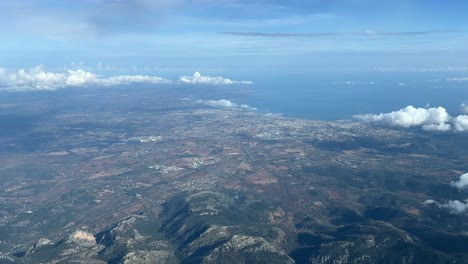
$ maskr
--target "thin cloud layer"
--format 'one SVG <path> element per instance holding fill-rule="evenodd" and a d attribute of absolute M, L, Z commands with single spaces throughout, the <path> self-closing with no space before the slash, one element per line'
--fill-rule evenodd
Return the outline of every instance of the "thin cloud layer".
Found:
<path fill-rule="evenodd" d="M 372 37 L 379 36 L 384 36 L 388 37 L 393 36 L 398 37 L 407 37 L 416 36 L 437 34 L 446 33 L 453 33 L 457 31 L 451 30 L 438 30 L 416 31 L 385 32 L 380 32 L 369 30 L 360 32 L 308 32 L 304 33 L 286 32 L 236 32 L 230 31 L 224 32 L 220 32 L 220 34 L 228 35 L 241 36 L 266 37 L 274 38 L 297 37 L 317 38 L 326 37 L 337 37 L 354 36 L 363 37 L 368 36 Z"/>
<path fill-rule="evenodd" d="M 256 110 L 258 109 L 245 104 L 241 104 L 241 105 L 235 103 L 229 100 L 223 99 L 219 99 L 221 100 L 198 100 L 197 103 L 212 107 L 221 108 L 230 108 L 237 109 L 252 110 Z"/>
<path fill-rule="evenodd" d="M 430 68 L 424 67 L 418 68 L 420 67 L 375 67 L 369 68 L 366 70 L 373 72 L 410 72 L 423 73 L 444 72 L 464 72 L 468 71 L 468 67 L 452 66 L 448 66 L 446 67 L 434 67 Z M 428 82 L 439 82 L 440 80 L 436 79 L 438 80 L 428 80 Z M 448 78 L 450 79 L 444 79 L 447 81 L 456 81 L 452 78 Z"/>
<path fill-rule="evenodd" d="M 447 78 L 446 81 L 451 82 L 463 82 L 468 81 L 468 77 L 456 77 L 454 78 Z"/>
<path fill-rule="evenodd" d="M 461 103 L 460 109 L 461 107 L 461 112 L 467 114 L 468 114 L 468 104 L 467 106 L 464 102 L 462 105 Z"/>
<path fill-rule="evenodd" d="M 206 76 L 202 76 L 199 72 L 195 72 L 192 76 L 182 76 L 179 78 L 179 82 L 187 84 L 194 84 L 215 85 L 221 85 L 240 84 L 252 84 L 252 82 L 250 81 L 234 81 L 220 76 L 216 77 Z"/>
<path fill-rule="evenodd" d="M 360 120 L 367 122 L 403 127 L 407 128 L 410 127 L 420 127 L 424 130 L 429 131 L 434 131 L 445 132 L 449 131 L 460 132 L 468 132 L 468 115 L 451 116 L 444 107 L 430 108 L 416 108 L 410 105 L 402 109 L 388 113 L 373 114 L 355 115 L 354 117 Z"/>
<path fill-rule="evenodd" d="M 350 85 L 374 85 L 375 83 L 376 82 L 370 81 L 371 82 L 359 81 L 347 81 L 343 84 Z"/>
<path fill-rule="evenodd" d="M 375 84 L 375 82 L 373 81 L 348 81 L 350 80 L 343 82 L 332 82 L 332 84 L 337 85 L 342 85 L 359 86 L 370 86 Z"/>
<path fill-rule="evenodd" d="M 68 70 L 62 73 L 49 72 L 45 70 L 44 66 L 40 65 L 30 69 L 21 69 L 15 72 L 0 68 L 0 90 L 15 91 L 53 90 L 71 87 L 78 87 L 99 86 L 104 87 L 124 85 L 140 83 L 153 84 L 179 84 L 183 83 L 200 84 L 220 85 L 241 84 L 251 84 L 251 82 L 244 81 L 242 82 L 235 81 L 222 77 L 218 77 L 202 76 L 200 73 L 196 72 L 193 77 L 182 76 L 178 81 L 169 80 L 158 76 L 140 75 L 120 75 L 109 77 L 104 77 L 82 69 L 74 70 Z"/>

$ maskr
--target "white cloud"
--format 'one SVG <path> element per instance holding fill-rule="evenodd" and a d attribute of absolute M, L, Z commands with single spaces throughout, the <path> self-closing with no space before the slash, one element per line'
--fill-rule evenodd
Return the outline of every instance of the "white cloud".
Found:
<path fill-rule="evenodd" d="M 416 108 L 410 105 L 405 108 L 389 113 L 374 114 L 356 115 L 355 117 L 361 120 L 372 122 L 381 123 L 390 125 L 395 126 L 407 127 L 416 126 L 422 126 L 426 130 L 430 130 L 445 131 L 450 130 L 450 125 L 446 123 L 450 120 L 450 116 L 447 112 L 445 108 L 441 107 L 433 108 Z"/>
<path fill-rule="evenodd" d="M 334 82 L 331 84 L 338 85 L 351 85 L 349 86 L 356 85 L 360 85 L 364 86 L 373 85 L 376 83 L 372 81 L 351 81 L 347 80 L 349 81 L 339 82 Z"/>
<path fill-rule="evenodd" d="M 70 70 L 66 73 L 53 73 L 44 71 L 44 66 L 38 66 L 27 70 L 21 69 L 16 72 L 9 72 L 4 69 L 0 69 L 0 87 L 9 90 L 54 90 L 61 87 L 70 86 L 79 86 L 86 82 L 97 79 L 96 75 L 80 70 L 74 71 Z"/>
<path fill-rule="evenodd" d="M 369 82 L 361 81 L 346 81 L 345 84 L 348 85 L 374 85 L 374 82 L 373 81 Z"/>
<path fill-rule="evenodd" d="M 444 208 L 449 210 L 451 214 L 459 214 L 468 213 L 468 199 L 464 200 L 466 201 L 451 200 L 447 203 L 446 204 L 442 204 L 438 202 L 431 199 L 425 201 L 424 204 L 429 205 L 434 205 L 440 208 Z M 468 173 L 466 173 L 461 175 L 457 181 L 452 181 L 450 184 L 451 186 L 460 190 L 467 189 L 468 187 Z"/>
<path fill-rule="evenodd" d="M 80 70 L 67 70 L 68 74 L 62 75 L 65 79 L 65 86 L 77 86 L 75 87 L 84 86 L 93 83 L 97 83 L 101 81 L 98 77 L 98 76 L 90 72 L 87 72 L 83 70 L 79 69 Z M 62 83 L 58 82 L 54 84 L 57 86 L 63 85 Z M 53 75 L 53 73 L 46 73 L 44 74 L 49 74 Z M 61 74 L 56 74 L 54 75 L 58 76 Z M 47 81 L 43 84 L 47 85 Z M 34 76 L 32 80 L 34 81 Z M 42 73 L 44 73 L 43 70 Z"/>
<path fill-rule="evenodd" d="M 243 81 L 233 81 L 229 79 L 221 77 L 216 77 L 202 76 L 197 72 L 191 77 L 184 76 L 180 77 L 179 81 L 173 81 L 161 77 L 146 75 L 121 75 L 106 77 L 89 72 L 82 69 L 70 70 L 60 73 L 48 72 L 42 64 L 30 69 L 21 69 L 17 71 L 8 71 L 0 67 L 0 90 L 19 91 L 46 90 L 54 90 L 69 87 L 104 86 L 114 86 L 138 83 L 159 84 L 178 84 L 185 83 L 218 85 L 241 84 L 251 84 L 251 82 Z M 97 63 L 97 70 L 103 69 L 102 63 Z"/>
<path fill-rule="evenodd" d="M 244 104 L 239 105 L 229 100 L 223 99 L 219 100 L 198 100 L 197 103 L 212 107 L 223 108 L 233 108 L 238 109 L 253 110 L 257 110 L 257 108 L 252 107 L 248 105 Z"/>
<path fill-rule="evenodd" d="M 464 189 L 468 188 L 468 173 L 464 173 L 466 174 L 461 175 L 457 181 L 453 181 L 451 182 L 451 186 L 452 186 L 459 189 Z"/>
<path fill-rule="evenodd" d="M 227 78 L 221 77 L 202 76 L 199 72 L 195 72 L 192 76 L 182 76 L 179 78 L 179 82 L 189 84 L 199 84 L 216 85 L 220 85 L 239 84 L 252 84 L 252 82 L 250 81 L 234 81 Z"/>
<path fill-rule="evenodd" d="M 10 72 L 0 68 L 0 89 L 14 91 L 47 90 L 54 90 L 67 87 L 83 87 L 91 85 L 104 86 L 111 86 L 128 84 L 133 83 L 151 83 L 153 84 L 166 83 L 172 82 L 160 77 L 136 75 L 122 75 L 111 77 L 102 77 L 90 72 L 81 69 L 75 70 L 69 70 L 65 73 L 55 73 L 45 71 L 44 66 L 41 65 L 27 70 L 21 69 L 16 72 Z"/>
<path fill-rule="evenodd" d="M 468 212 L 468 199 L 464 201 L 466 202 L 461 202 L 457 200 L 452 200 L 448 202 L 448 203 L 441 206 L 441 207 L 449 209 L 449 211 L 453 214 L 461 214 L 467 212 Z"/>
<path fill-rule="evenodd" d="M 468 115 L 460 115 L 456 117 L 455 117 L 452 122 L 453 122 L 453 126 L 455 131 L 460 132 L 468 132 Z"/>
<path fill-rule="evenodd" d="M 462 132 L 468 132 L 468 115 L 450 116 L 446 109 L 442 107 L 431 108 L 427 105 L 426 108 L 416 108 L 410 105 L 402 109 L 388 113 L 373 114 L 355 115 L 354 117 L 363 121 L 383 124 L 408 128 L 411 127 L 418 126 L 427 131 L 434 131 L 445 132 L 449 131 Z M 463 108 L 466 105 L 462 105 Z"/>
<path fill-rule="evenodd" d="M 171 83 L 173 82 L 171 81 L 161 77 L 144 75 L 118 75 L 120 76 L 116 76 L 105 79 L 101 79 L 103 84 L 108 86 L 125 84 L 138 83 L 150 83 L 154 84 Z"/>
<path fill-rule="evenodd" d="M 439 206 L 440 204 L 437 202 L 431 199 L 427 200 L 423 203 L 427 205 L 434 204 Z"/>
<path fill-rule="evenodd" d="M 445 204 L 441 204 L 438 202 L 431 199 L 424 201 L 425 206 L 426 205 L 434 205 L 438 207 L 439 208 L 443 208 L 447 209 L 453 214 L 460 214 L 467 213 L 468 211 L 468 199 L 464 202 L 456 200 L 451 200 L 447 203 Z"/>

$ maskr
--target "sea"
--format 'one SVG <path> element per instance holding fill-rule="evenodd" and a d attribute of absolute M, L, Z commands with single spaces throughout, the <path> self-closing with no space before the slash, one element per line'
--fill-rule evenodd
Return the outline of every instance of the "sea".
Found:
<path fill-rule="evenodd" d="M 375 72 L 330 73 L 323 73 L 251 76 L 253 84 L 248 87 L 238 88 L 245 91 L 244 96 L 238 97 L 239 103 L 247 104 L 263 112 L 281 114 L 287 117 L 326 120 L 335 120 L 352 119 L 354 115 L 370 113 L 385 113 L 401 109 L 409 105 L 417 107 L 444 107 L 452 115 L 457 115 L 461 113 L 461 104 L 468 104 L 468 78 L 465 78 L 468 74 L 447 72 L 414 72 L 410 73 L 388 72 Z"/>

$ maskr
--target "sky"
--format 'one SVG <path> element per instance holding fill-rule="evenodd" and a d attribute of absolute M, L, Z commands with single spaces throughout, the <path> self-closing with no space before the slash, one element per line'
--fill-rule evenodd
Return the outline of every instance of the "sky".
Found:
<path fill-rule="evenodd" d="M 293 0 L 289 1 L 269 0 L 77 0 L 73 1 L 51 0 L 1 0 L 0 5 L 0 68 L 15 69 L 44 65 L 49 69 L 75 69 L 79 68 L 128 74 L 134 72 L 161 75 L 167 77 L 191 74 L 196 71 L 242 78 L 243 74 L 254 71 L 267 73 L 322 70 L 336 71 L 350 69 L 406 69 L 468 66 L 468 34 L 466 18 L 467 1 L 457 0 Z"/>

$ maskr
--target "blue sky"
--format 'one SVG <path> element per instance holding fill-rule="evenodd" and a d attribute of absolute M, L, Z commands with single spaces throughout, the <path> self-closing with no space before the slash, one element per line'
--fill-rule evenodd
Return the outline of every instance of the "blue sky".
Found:
<path fill-rule="evenodd" d="M 230 72 L 234 74 L 255 70 L 268 72 L 327 69 L 336 70 L 356 68 L 387 67 L 398 68 L 465 67 L 468 62 L 468 35 L 466 17 L 468 1 L 400 0 L 293 0 L 289 1 L 199 0 L 81 0 L 70 1 L 52 0 L 2 0 L 0 4 L 2 15 L 0 19 L 0 67 L 25 67 L 43 64 L 49 67 L 97 67 L 117 71 L 131 71 L 137 69 L 178 74 L 200 70 L 210 72 Z"/>

